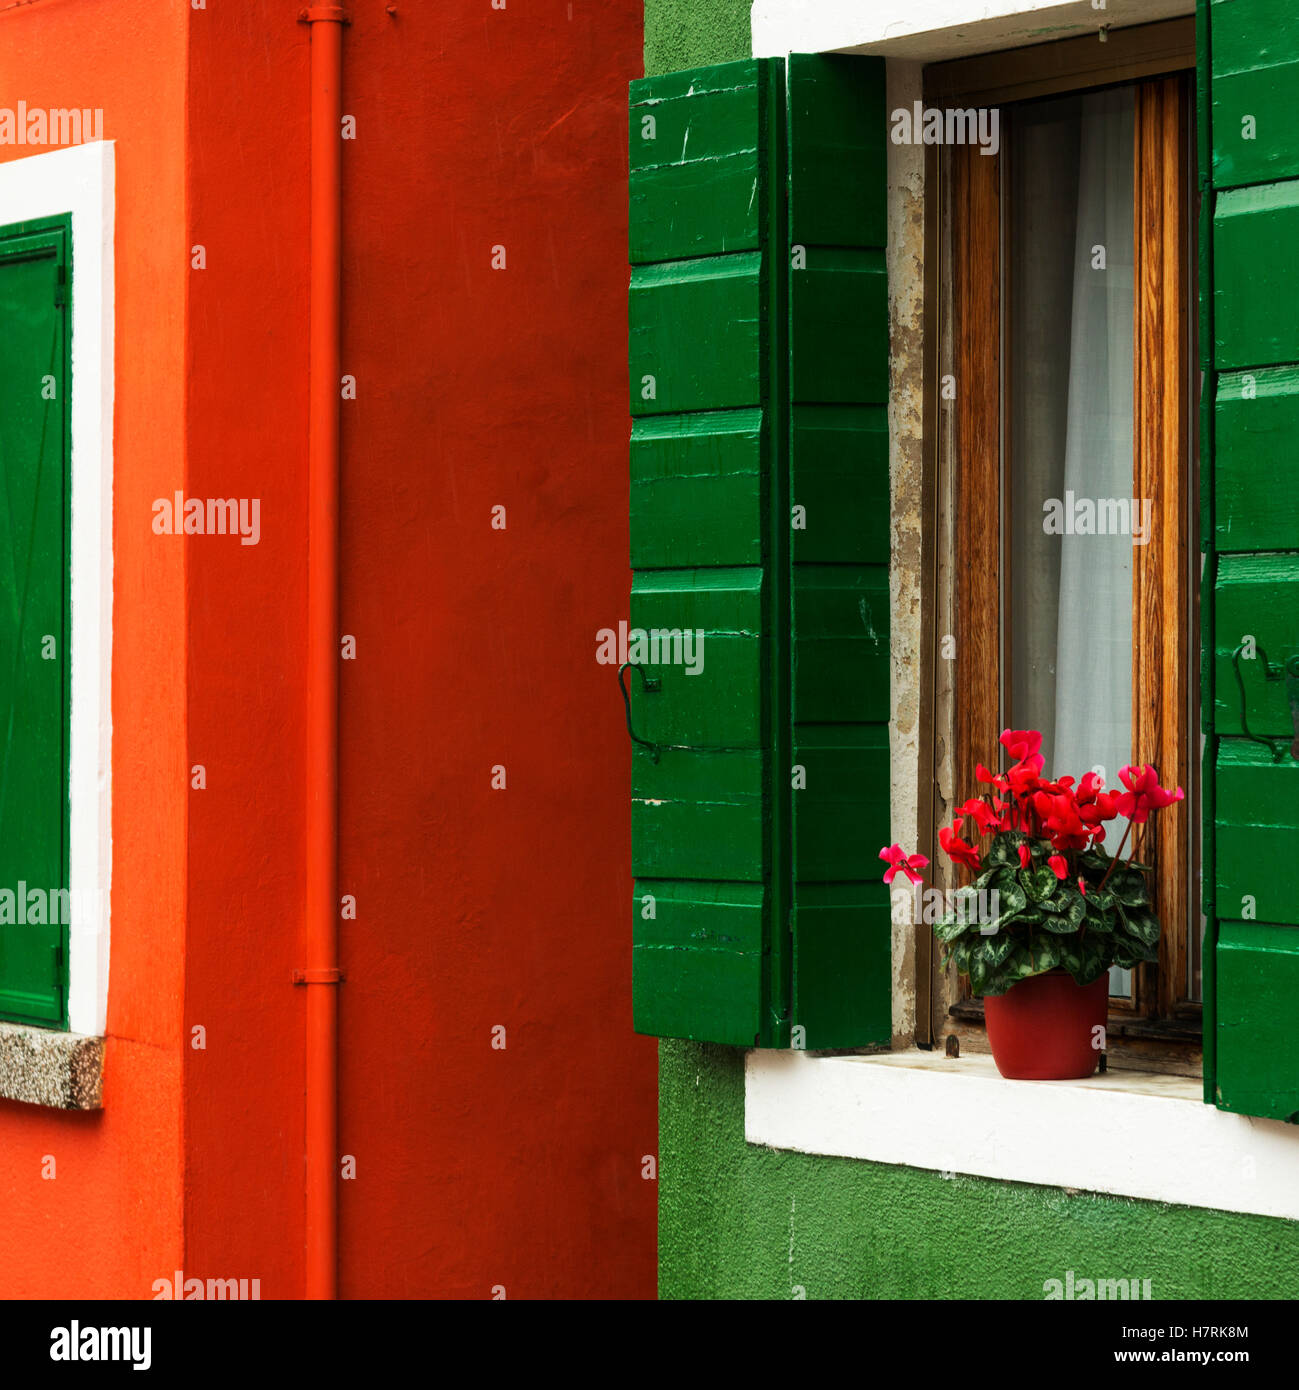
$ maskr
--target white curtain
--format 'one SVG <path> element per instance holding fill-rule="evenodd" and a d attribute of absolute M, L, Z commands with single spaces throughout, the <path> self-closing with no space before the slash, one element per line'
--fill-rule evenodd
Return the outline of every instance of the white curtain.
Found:
<path fill-rule="evenodd" d="M 1102 768 L 1110 787 L 1131 754 L 1132 649 L 1132 535 L 1047 534 L 1045 504 L 1055 504 L 1068 520 L 1083 505 L 1133 497 L 1133 93 L 1131 87 L 1034 103 L 1016 112 L 1008 230 L 1010 374 L 1008 385 L 1010 552 L 1009 565 L 1010 716 L 1016 727 L 1042 728 L 1048 776 Z M 1129 993 L 1128 973 L 1115 971 L 1111 992 Z M 1124 826 L 1115 821 L 1105 843 L 1113 853 Z"/>

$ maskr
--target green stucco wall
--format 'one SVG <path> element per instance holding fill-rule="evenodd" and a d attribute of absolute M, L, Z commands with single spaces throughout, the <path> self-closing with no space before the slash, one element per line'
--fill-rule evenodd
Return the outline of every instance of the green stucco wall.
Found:
<path fill-rule="evenodd" d="M 667 1040 L 660 1043 L 659 1290 L 662 1298 L 1042 1298 L 1044 1282 L 1073 1270 L 1077 1278 L 1150 1279 L 1155 1298 L 1292 1298 L 1299 1289 L 1299 1223 L 1044 1188 L 761 1148 L 744 1143 L 743 1051 Z"/>
<path fill-rule="evenodd" d="M 749 19 L 750 0 L 646 0 L 644 11 L 644 56 L 646 77 L 704 63 L 722 62 L 748 57 L 751 51 Z"/>
<path fill-rule="evenodd" d="M 1177 1207 L 881 1165 L 764 1149 L 745 1144 L 743 1054 L 740 1050 L 666 1040 L 660 1044 L 660 1295 L 665 1298 L 1042 1298 L 1044 1281 L 1074 1271 L 1078 1278 L 1149 1278 L 1154 1298 L 1294 1297 L 1299 1290 L 1299 1223 Z M 645 0 L 645 70 L 647 75 L 749 55 L 748 0 Z"/>

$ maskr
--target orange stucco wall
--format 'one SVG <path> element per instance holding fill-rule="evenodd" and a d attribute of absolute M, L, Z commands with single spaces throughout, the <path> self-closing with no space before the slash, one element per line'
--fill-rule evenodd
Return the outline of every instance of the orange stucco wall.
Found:
<path fill-rule="evenodd" d="M 630 1033 L 628 754 L 612 672 L 595 662 L 595 632 L 626 615 L 625 95 L 640 63 L 640 0 L 367 4 L 345 34 L 344 108 L 357 123 L 344 149 L 344 369 L 358 384 L 343 408 L 342 616 L 357 656 L 341 665 L 341 892 L 356 896 L 356 918 L 341 922 L 341 1146 L 356 1170 L 340 1187 L 342 1296 L 654 1296 L 656 1184 L 641 1175 L 656 1147 L 655 1044 Z M 19 1249 L 42 1253 L 26 1275 L 0 1265 L 0 1293 L 143 1295 L 176 1266 L 199 1276 L 260 1278 L 263 1297 L 298 1296 L 303 1285 L 303 994 L 289 979 L 302 962 L 308 33 L 286 0 L 251 0 L 194 11 L 137 0 L 62 0 L 0 15 L 0 87 L 52 104 L 101 105 L 118 151 L 118 361 L 114 722 L 114 930 L 106 1107 L 102 1115 L 58 1117 L 0 1102 L 0 1183 L 18 1193 Z M 181 487 L 187 496 L 260 498 L 261 539 L 154 537 L 149 503 Z M 39 1158 L 63 1145 L 75 1162 L 42 1185 Z M 104 1247 L 96 1260 L 74 1232 L 86 1222 Z"/>
<path fill-rule="evenodd" d="M 183 459 L 184 132 L 186 12 L 148 0 L 0 7 L 0 103 L 103 109 L 105 135 L 117 141 L 117 261 L 113 670 L 113 870 L 111 976 L 106 1067 L 109 1104 L 98 1114 L 62 1114 L 0 1100 L 0 1225 L 3 1229 L 0 1297 L 148 1294 L 152 1281 L 174 1267 L 182 1249 L 182 1019 L 186 789 L 179 772 L 184 762 L 185 550 L 160 544 L 149 528 L 151 501 L 176 487 Z M 35 153 L 31 148 L 0 144 L 0 161 Z"/>

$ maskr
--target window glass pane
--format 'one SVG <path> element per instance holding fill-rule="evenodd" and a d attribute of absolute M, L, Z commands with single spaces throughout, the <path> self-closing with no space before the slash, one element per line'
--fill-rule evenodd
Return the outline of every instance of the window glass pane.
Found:
<path fill-rule="evenodd" d="M 1016 109 L 1007 226 L 1009 375 L 1006 384 L 1007 461 L 1007 694 L 1013 726 L 1043 730 L 1047 776 L 1101 769 L 1110 786 L 1131 755 L 1133 542 L 1140 542 L 1143 517 L 1133 498 L 1133 114 L 1132 87 L 1029 103 Z M 1112 993 L 1131 993 L 1127 972 L 1113 972 Z M 1105 842 L 1112 853 L 1125 827 L 1115 821 Z"/>

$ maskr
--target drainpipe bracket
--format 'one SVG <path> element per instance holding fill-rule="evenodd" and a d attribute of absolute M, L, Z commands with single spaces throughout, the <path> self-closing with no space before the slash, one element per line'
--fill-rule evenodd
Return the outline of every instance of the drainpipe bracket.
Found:
<path fill-rule="evenodd" d="M 327 969 L 316 969 L 296 970 L 292 971 L 292 982 L 294 986 L 313 984 L 338 984 L 344 981 L 345 977 L 342 971 L 336 967 Z"/>
<path fill-rule="evenodd" d="M 342 6 L 318 5 L 307 7 L 301 10 L 298 17 L 299 23 L 333 22 L 346 25 L 351 25 L 351 17 Z"/>

